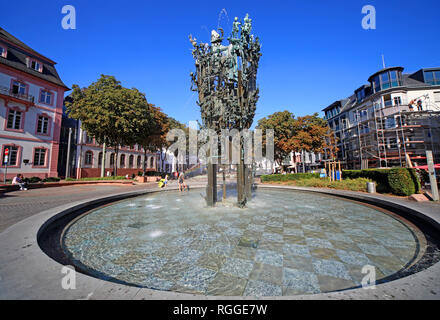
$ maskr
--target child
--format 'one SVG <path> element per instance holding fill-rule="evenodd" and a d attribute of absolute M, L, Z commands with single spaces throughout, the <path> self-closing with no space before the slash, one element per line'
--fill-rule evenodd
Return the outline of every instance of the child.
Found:
<path fill-rule="evenodd" d="M 188 188 L 185 183 L 184 180 L 184 174 L 185 173 L 181 172 L 178 179 L 179 189 L 180 192 L 185 190 L 186 188 L 188 191 Z"/>

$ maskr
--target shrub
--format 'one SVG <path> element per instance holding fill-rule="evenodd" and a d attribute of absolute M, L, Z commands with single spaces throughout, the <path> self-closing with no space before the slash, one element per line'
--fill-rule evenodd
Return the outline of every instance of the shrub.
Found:
<path fill-rule="evenodd" d="M 279 174 L 265 175 L 261 176 L 261 181 L 264 182 L 288 181 L 295 181 L 314 178 L 318 178 L 320 177 L 320 173 L 298 173 L 294 174 Z"/>
<path fill-rule="evenodd" d="M 397 194 L 393 188 L 391 187 L 390 182 L 389 176 L 393 170 L 399 169 L 406 171 L 409 176 L 409 180 L 411 180 L 413 184 L 415 189 L 415 193 L 419 193 L 421 190 L 421 186 L 420 179 L 415 169 L 409 168 L 396 168 L 394 169 L 375 169 L 353 170 L 344 170 L 342 175 L 343 179 L 348 179 L 365 178 L 373 180 L 377 185 L 377 192 L 384 193 L 392 193 Z"/>
<path fill-rule="evenodd" d="M 35 177 L 25 178 L 24 180 L 25 182 L 30 183 L 38 183 L 42 181 L 42 179 L 38 177 L 34 176 Z"/>
<path fill-rule="evenodd" d="M 367 182 L 371 182 L 371 180 L 365 178 L 349 179 L 338 181 L 331 181 L 328 179 L 311 178 L 311 179 L 295 181 L 291 183 L 297 186 L 309 187 L 328 188 L 347 190 L 354 191 L 366 191 L 366 186 Z"/>
<path fill-rule="evenodd" d="M 410 196 L 416 192 L 416 187 L 412 177 L 408 169 L 401 168 L 396 168 L 390 170 L 388 177 L 388 182 L 392 192 L 397 195 L 406 196 Z"/>
<path fill-rule="evenodd" d="M 147 171 L 146 174 L 146 176 L 161 176 L 161 173 L 156 171 Z"/>
<path fill-rule="evenodd" d="M 57 177 L 49 177 L 42 180 L 44 182 L 59 182 L 61 179 Z"/>

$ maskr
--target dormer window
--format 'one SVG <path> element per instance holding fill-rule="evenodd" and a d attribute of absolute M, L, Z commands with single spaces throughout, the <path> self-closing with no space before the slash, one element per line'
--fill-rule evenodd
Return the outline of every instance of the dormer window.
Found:
<path fill-rule="evenodd" d="M 40 93 L 40 97 L 39 102 L 42 103 L 49 105 L 52 105 L 52 100 L 53 95 L 52 92 L 50 92 L 46 90 L 42 90 Z"/>
<path fill-rule="evenodd" d="M 439 85 L 440 83 L 440 70 L 436 71 L 424 71 L 424 77 L 425 83 L 426 83 L 433 85 Z"/>
<path fill-rule="evenodd" d="M 28 67 L 36 71 L 41 72 L 43 68 L 42 63 L 34 59 L 28 58 L 27 57 L 28 61 L 28 64 L 27 62 Z"/>
<path fill-rule="evenodd" d="M 31 68 L 37 71 L 40 71 L 40 64 L 36 61 L 31 61 Z"/>
<path fill-rule="evenodd" d="M 7 56 L 7 51 L 6 47 L 0 46 L 0 57 L 6 58 Z"/>
<path fill-rule="evenodd" d="M 371 77 L 369 79 L 372 85 L 373 91 L 374 93 L 395 87 L 402 86 L 402 74 L 403 68 L 399 67 L 395 67 L 393 68 L 389 68 L 381 71 L 375 74 Z"/>

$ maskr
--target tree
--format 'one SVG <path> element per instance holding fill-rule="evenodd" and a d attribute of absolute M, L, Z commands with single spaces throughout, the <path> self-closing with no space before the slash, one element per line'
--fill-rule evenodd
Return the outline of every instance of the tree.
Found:
<path fill-rule="evenodd" d="M 144 154 L 143 173 L 145 176 L 146 169 L 146 165 L 145 165 L 147 150 L 158 150 L 162 148 L 166 141 L 166 135 L 169 130 L 169 125 L 167 115 L 162 112 L 160 108 L 153 105 L 149 103 L 150 118 L 148 122 L 144 122 L 142 126 L 139 129 L 139 133 L 137 139 L 138 144 L 142 146 L 144 150 Z"/>
<path fill-rule="evenodd" d="M 70 117 L 81 120 L 81 127 L 100 144 L 105 144 L 114 148 L 116 154 L 116 158 L 114 162 L 114 175 L 117 175 L 117 165 L 118 153 L 120 146 L 136 144 L 136 140 L 139 135 L 139 128 L 144 127 L 146 122 L 150 119 L 148 104 L 144 94 L 135 89 L 124 88 L 116 78 L 112 76 L 101 75 L 99 79 L 86 88 L 81 88 L 77 85 L 73 85 L 73 91 L 70 97 L 70 101 L 66 100 L 66 106 Z"/>
<path fill-rule="evenodd" d="M 265 141 L 265 131 L 268 129 L 274 129 L 274 153 L 275 161 L 281 166 L 284 159 L 292 152 L 298 152 L 305 151 L 322 153 L 328 145 L 327 141 L 329 137 L 329 128 L 326 121 L 318 116 L 318 113 L 296 118 L 290 111 L 284 111 L 275 113 L 258 121 L 257 129 L 263 129 L 263 141 Z"/>
<path fill-rule="evenodd" d="M 263 145 L 265 145 L 266 137 L 266 130 L 270 129 L 274 129 L 274 160 L 282 167 L 282 162 L 294 149 L 292 138 L 297 130 L 296 125 L 295 116 L 291 112 L 287 111 L 282 112 L 277 112 L 264 118 L 259 120 L 256 128 L 263 130 Z"/>

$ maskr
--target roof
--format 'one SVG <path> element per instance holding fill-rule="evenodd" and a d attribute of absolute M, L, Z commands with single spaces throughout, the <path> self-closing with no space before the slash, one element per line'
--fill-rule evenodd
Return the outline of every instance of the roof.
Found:
<path fill-rule="evenodd" d="M 28 46 L 10 34 L 0 27 L 0 42 L 7 44 L 7 58 L 0 57 L 0 63 L 29 74 L 41 79 L 63 87 L 68 90 L 70 90 L 62 81 L 55 68 L 55 62 L 39 53 Z M 37 71 L 27 67 L 26 60 L 27 57 L 33 57 L 43 64 L 43 69 L 41 73 Z"/>
<path fill-rule="evenodd" d="M 382 73 L 386 71 L 397 70 L 399 70 L 401 72 L 405 69 L 402 67 L 389 67 L 378 71 L 372 75 L 368 78 L 368 81 L 371 82 L 373 78 L 377 75 Z"/>
<path fill-rule="evenodd" d="M 418 88 L 437 87 L 440 85 L 434 85 L 428 84 L 422 81 L 415 76 L 418 72 L 423 71 L 436 71 L 440 70 L 440 66 L 436 68 L 425 68 L 411 74 L 402 74 L 402 85 L 398 87 L 394 87 L 386 90 L 406 88 L 404 89 Z M 341 106 L 340 111 L 335 117 L 347 110 L 348 110 L 355 106 L 357 102 L 355 94 L 344 99 L 336 101 L 321 111 L 326 111 L 331 109 L 337 106 Z M 402 71 L 404 69 L 401 67 L 389 67 L 391 68 L 386 68 L 379 71 L 370 76 L 369 80 L 381 73 L 390 70 L 398 70 Z M 367 89 L 372 86 L 369 84 L 365 84 L 355 90 L 355 93 L 363 88 Z M 370 93 L 366 98 L 370 96 Z"/>

